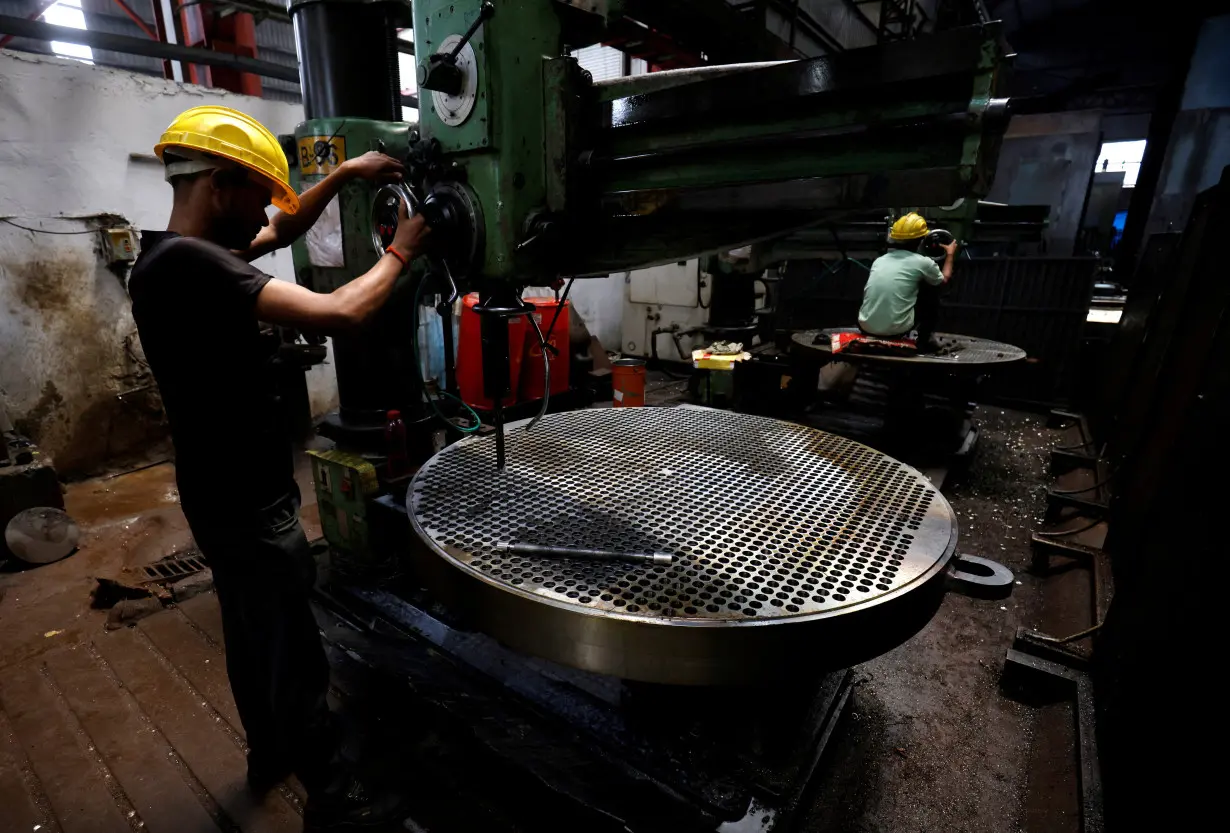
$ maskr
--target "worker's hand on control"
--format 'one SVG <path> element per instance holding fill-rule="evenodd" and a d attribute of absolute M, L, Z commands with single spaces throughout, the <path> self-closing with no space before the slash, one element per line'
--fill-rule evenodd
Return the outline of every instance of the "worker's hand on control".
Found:
<path fill-rule="evenodd" d="M 955 257 L 958 249 L 958 244 L 955 240 L 947 244 L 940 244 L 941 248 L 945 251 L 946 255 L 950 257 Z"/>
<path fill-rule="evenodd" d="M 431 229 L 427 225 L 423 215 L 419 214 L 408 216 L 406 204 L 402 202 L 399 210 L 397 227 L 392 243 L 393 247 L 410 257 L 414 257 L 422 253 L 427 238 L 431 233 Z"/>
<path fill-rule="evenodd" d="M 358 157 L 352 158 L 343 163 L 343 167 L 355 177 L 370 181 L 382 183 L 402 182 L 406 174 L 405 166 L 400 162 L 392 157 L 377 151 L 370 151 Z"/>

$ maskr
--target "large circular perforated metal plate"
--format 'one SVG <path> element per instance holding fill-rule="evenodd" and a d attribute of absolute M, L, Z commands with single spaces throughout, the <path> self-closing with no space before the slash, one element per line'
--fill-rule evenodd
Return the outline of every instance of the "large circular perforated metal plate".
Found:
<path fill-rule="evenodd" d="M 949 503 L 919 472 L 866 446 L 804 426 L 742 414 L 688 407 L 587 410 L 549 415 L 531 430 L 509 428 L 507 471 L 497 473 L 493 437 L 466 439 L 438 453 L 417 474 L 406 501 L 416 531 L 439 557 L 469 580 L 467 592 L 480 592 L 488 606 L 517 600 L 518 614 L 483 611 L 497 637 L 539 653 L 596 670 L 628 675 L 629 659 L 594 661 L 591 644 L 577 656 L 527 636 L 535 612 L 549 609 L 552 622 L 572 621 L 582 642 L 610 642 L 593 636 L 606 622 L 637 626 L 636 634 L 708 631 L 703 640 L 713 645 L 713 631 L 759 630 L 829 619 L 871 608 L 921 585 L 943 568 L 955 548 L 957 528 Z M 499 544 L 521 543 L 675 554 L 671 566 L 513 555 L 500 551 Z"/>
<path fill-rule="evenodd" d="M 857 353 L 847 350 L 840 354 L 842 360 L 877 362 L 900 364 L 942 366 L 974 366 L 1007 364 L 1025 359 L 1027 354 L 1024 350 L 1013 345 L 962 335 L 947 333 L 934 333 L 941 349 L 935 352 L 912 355 L 900 355 L 873 353 Z M 857 328 L 830 328 L 822 330 L 813 330 L 794 333 L 791 338 L 795 344 L 804 349 L 828 355 L 832 353 L 830 335 L 837 333 L 858 333 Z"/>

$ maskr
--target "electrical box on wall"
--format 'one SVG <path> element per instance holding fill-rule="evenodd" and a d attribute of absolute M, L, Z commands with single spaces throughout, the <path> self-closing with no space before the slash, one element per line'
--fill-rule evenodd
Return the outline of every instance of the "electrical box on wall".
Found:
<path fill-rule="evenodd" d="M 703 336 L 697 329 L 708 321 L 708 289 L 703 286 L 704 279 L 697 259 L 632 271 L 627 274 L 623 309 L 621 354 L 651 358 L 656 354 L 658 358 L 676 361 L 690 361 L 690 351 L 703 343 Z"/>
<path fill-rule="evenodd" d="M 138 251 L 138 245 L 135 231 L 128 227 L 102 229 L 101 233 L 106 261 L 110 265 L 136 262 Z"/>

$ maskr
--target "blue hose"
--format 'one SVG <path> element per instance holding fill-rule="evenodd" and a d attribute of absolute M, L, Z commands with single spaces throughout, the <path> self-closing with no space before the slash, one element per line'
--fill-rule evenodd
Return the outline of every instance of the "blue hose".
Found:
<path fill-rule="evenodd" d="M 456 402 L 473 418 L 474 422 L 473 426 L 463 427 L 451 422 L 448 417 L 441 412 L 435 400 L 427 390 L 423 377 L 418 345 L 418 325 L 417 316 L 424 288 L 428 278 L 424 276 L 419 282 L 415 293 L 413 317 L 412 323 L 414 330 L 412 342 L 412 348 L 414 364 L 420 387 L 430 406 L 437 417 L 459 431 L 468 434 L 477 432 L 482 426 L 481 420 L 477 412 L 461 399 L 447 391 L 441 390 L 441 395 Z M 450 322 L 446 322 L 442 321 L 442 325 L 448 326 Z"/>

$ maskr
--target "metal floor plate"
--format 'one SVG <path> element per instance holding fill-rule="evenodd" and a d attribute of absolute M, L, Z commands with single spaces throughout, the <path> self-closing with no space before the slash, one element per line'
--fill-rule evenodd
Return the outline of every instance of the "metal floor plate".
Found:
<path fill-rule="evenodd" d="M 941 352 L 912 355 L 896 355 L 865 353 L 840 353 L 842 359 L 899 364 L 945 366 L 994 365 L 1015 362 L 1026 358 L 1025 350 L 1012 345 L 963 335 L 937 332 L 935 336 L 942 348 Z M 827 355 L 831 354 L 831 345 L 828 336 L 835 333 L 856 333 L 857 327 L 802 331 L 792 335 L 793 342 L 803 348 Z"/>
<path fill-rule="evenodd" d="M 757 625 L 827 616 L 870 606 L 934 574 L 955 549 L 957 527 L 950 505 L 921 473 L 864 445 L 797 424 L 730 412 L 684 407 L 585 410 L 547 415 L 531 432 L 513 426 L 508 432 L 508 467 L 496 472 L 493 437 L 468 438 L 441 451 L 420 470 L 406 500 L 417 533 L 453 566 L 507 592 L 592 615 L 612 616 L 661 625 Z M 675 553 L 675 564 L 660 566 L 511 555 L 497 550 L 497 544 L 516 543 Z"/>

